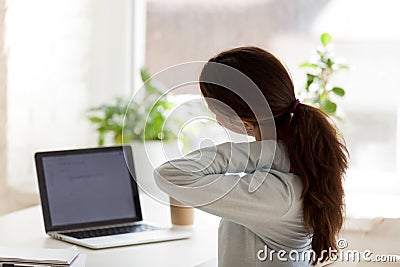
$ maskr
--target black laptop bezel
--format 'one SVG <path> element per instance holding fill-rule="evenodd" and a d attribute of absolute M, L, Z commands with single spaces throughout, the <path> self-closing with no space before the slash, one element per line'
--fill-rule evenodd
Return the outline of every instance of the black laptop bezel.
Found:
<path fill-rule="evenodd" d="M 131 147 L 127 145 L 122 146 L 102 147 L 79 149 L 54 151 L 38 152 L 34 154 L 38 181 L 40 194 L 41 203 L 46 233 L 51 232 L 73 231 L 81 229 L 103 227 L 137 222 L 143 220 L 142 215 L 138 189 L 136 181 L 132 175 L 135 175 L 132 151 Z M 46 182 L 43 166 L 43 158 L 47 157 L 73 155 L 104 152 L 110 152 L 112 151 L 121 151 L 124 153 L 125 159 L 130 177 L 133 197 L 136 215 L 129 218 L 83 223 L 54 226 L 52 224 L 51 215 L 49 205 Z"/>

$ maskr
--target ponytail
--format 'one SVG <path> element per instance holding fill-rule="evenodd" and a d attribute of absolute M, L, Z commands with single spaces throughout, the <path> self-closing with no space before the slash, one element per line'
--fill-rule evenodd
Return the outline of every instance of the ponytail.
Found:
<path fill-rule="evenodd" d="M 312 249 L 314 250 L 316 257 L 310 261 L 312 265 L 316 265 L 319 261 L 322 262 L 334 255 L 326 255 L 330 247 L 333 251 L 337 249 L 336 236 L 338 235 L 343 223 L 344 213 L 344 192 L 342 183 L 342 179 L 348 166 L 348 152 L 344 144 L 339 137 L 336 129 L 330 122 L 328 117 L 323 111 L 308 105 L 302 104 L 298 104 L 294 112 L 289 127 L 288 150 L 290 157 L 292 171 L 300 177 L 303 183 L 302 200 L 303 198 L 303 211 L 304 221 L 306 228 L 312 236 Z"/>

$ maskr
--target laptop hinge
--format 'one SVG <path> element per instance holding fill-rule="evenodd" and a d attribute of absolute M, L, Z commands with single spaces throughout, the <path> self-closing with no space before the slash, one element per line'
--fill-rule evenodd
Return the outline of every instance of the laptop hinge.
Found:
<path fill-rule="evenodd" d="M 130 226 L 143 223 L 142 221 L 138 221 L 136 222 L 127 223 L 121 224 L 116 224 L 104 226 L 92 227 L 88 227 L 76 229 L 70 230 L 66 230 L 50 231 L 46 233 L 48 234 L 55 234 L 62 233 L 77 232 L 91 230 L 107 229 L 110 228 L 119 227 Z"/>

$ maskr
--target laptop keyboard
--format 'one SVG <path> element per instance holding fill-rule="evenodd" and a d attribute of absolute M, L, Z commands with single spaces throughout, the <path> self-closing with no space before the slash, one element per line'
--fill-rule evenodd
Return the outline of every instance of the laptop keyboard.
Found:
<path fill-rule="evenodd" d="M 122 234 L 140 232 L 155 230 L 160 229 L 160 228 L 153 226 L 145 224 L 136 224 L 138 225 L 133 225 L 127 226 L 117 227 L 101 229 L 89 230 L 74 232 L 63 233 L 61 234 L 65 235 L 79 239 L 81 239 L 97 237 L 105 236 Z"/>

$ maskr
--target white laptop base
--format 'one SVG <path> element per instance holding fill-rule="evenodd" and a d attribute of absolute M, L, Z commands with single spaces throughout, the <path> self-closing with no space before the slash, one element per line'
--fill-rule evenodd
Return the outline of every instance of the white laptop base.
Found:
<path fill-rule="evenodd" d="M 58 233 L 49 233 L 47 234 L 53 238 L 75 244 L 89 248 L 94 249 L 98 249 L 115 247 L 131 245 L 142 244 L 146 243 L 159 242 L 189 238 L 191 236 L 191 232 L 172 228 L 160 228 L 160 229 L 141 232 L 129 233 L 104 236 L 89 238 L 78 239 L 73 237 Z"/>

